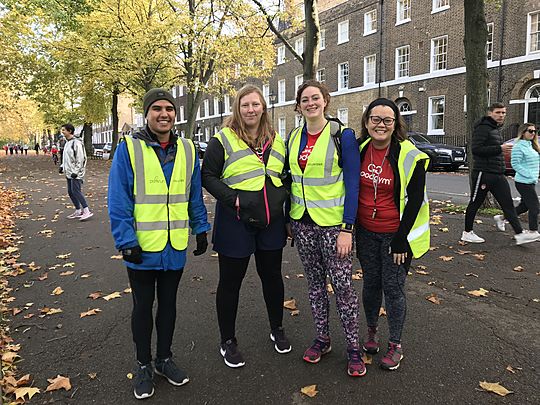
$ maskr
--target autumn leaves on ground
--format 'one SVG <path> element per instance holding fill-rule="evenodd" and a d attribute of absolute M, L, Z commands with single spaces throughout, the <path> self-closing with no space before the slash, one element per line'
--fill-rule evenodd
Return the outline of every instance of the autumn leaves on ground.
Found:
<path fill-rule="evenodd" d="M 427 403 L 428 398 L 439 398 L 431 403 L 513 403 L 538 403 L 538 349 L 540 298 L 538 285 L 540 274 L 536 258 L 540 242 L 522 248 L 514 245 L 511 233 L 496 232 L 490 218 L 479 217 L 474 229 L 488 240 L 484 245 L 458 243 L 464 216 L 444 201 L 432 203 L 432 249 L 423 259 L 413 262 L 407 282 L 409 308 L 404 336 L 406 355 L 402 368 L 393 373 L 384 373 L 376 366 L 380 357 L 366 358 L 368 374 L 359 381 L 347 379 L 340 356 L 341 333 L 333 307 L 332 314 L 334 336 L 332 353 L 314 368 L 301 362 L 301 352 L 309 341 L 312 325 L 303 271 L 294 248 L 285 248 L 283 270 L 286 294 L 284 323 L 295 348 L 289 357 L 276 356 L 270 345 L 261 349 L 261 328 L 266 328 L 259 283 L 252 268 L 243 286 L 238 333 L 249 362 L 244 373 L 225 370 L 218 352 L 214 306 L 216 282 L 216 257 L 210 251 L 200 259 L 191 257 L 180 287 L 176 352 L 194 379 L 182 390 L 160 385 L 156 397 L 167 404 L 181 398 L 185 403 L 214 403 L 226 386 L 239 395 L 237 403 L 248 403 L 244 391 L 261 403 L 316 403 L 334 403 L 366 395 L 376 403 Z M 84 189 L 95 215 L 87 224 L 64 218 L 72 210 L 65 189 L 65 182 L 47 156 L 0 157 L 0 295 L 2 367 L 2 394 L 6 403 L 122 403 L 131 400 L 129 376 L 132 352 L 129 322 L 131 296 L 122 264 L 109 235 L 106 207 L 108 161 L 90 161 Z M 358 292 L 362 289 L 362 272 L 356 261 L 353 281 Z M 385 309 L 381 308 L 381 327 L 386 328 Z M 214 209 L 207 197 L 209 212 Z M 267 377 L 276 383 L 268 385 Z"/>

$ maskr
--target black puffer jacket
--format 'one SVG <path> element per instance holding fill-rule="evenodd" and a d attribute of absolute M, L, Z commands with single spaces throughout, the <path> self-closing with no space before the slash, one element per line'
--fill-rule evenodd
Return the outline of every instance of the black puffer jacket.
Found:
<path fill-rule="evenodd" d="M 501 146 L 503 141 L 498 124 L 490 116 L 485 116 L 475 124 L 472 139 L 472 150 L 474 162 L 474 170 L 497 174 L 504 174 L 505 170 L 505 166 L 504 157 Z"/>

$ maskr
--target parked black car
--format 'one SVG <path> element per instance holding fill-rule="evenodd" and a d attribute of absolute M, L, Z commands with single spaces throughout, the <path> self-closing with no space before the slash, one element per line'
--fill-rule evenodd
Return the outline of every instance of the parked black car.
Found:
<path fill-rule="evenodd" d="M 417 132 L 409 132 L 408 135 L 410 141 L 420 150 L 426 153 L 430 158 L 429 170 L 442 169 L 448 171 L 455 171 L 462 165 L 466 164 L 466 151 L 465 147 L 448 145 L 434 141 L 431 137 L 425 134 Z"/>

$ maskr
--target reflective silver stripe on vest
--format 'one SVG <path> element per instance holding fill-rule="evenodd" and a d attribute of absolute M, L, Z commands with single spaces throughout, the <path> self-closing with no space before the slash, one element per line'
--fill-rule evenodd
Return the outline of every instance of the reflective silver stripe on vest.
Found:
<path fill-rule="evenodd" d="M 417 149 L 413 149 L 409 151 L 405 157 L 403 165 L 404 168 L 405 180 L 410 177 L 409 176 L 410 172 L 413 168 L 413 164 L 415 159 L 418 155 L 422 153 L 422 152 Z"/>
<path fill-rule="evenodd" d="M 280 177 L 281 173 L 279 173 L 275 171 L 270 169 L 266 169 L 266 173 L 271 176 L 278 177 Z"/>
<path fill-rule="evenodd" d="M 306 208 L 333 208 L 337 206 L 341 206 L 344 205 L 345 198 L 343 195 L 342 197 L 334 198 L 335 199 L 325 200 L 307 201 Z M 292 202 L 305 207 L 304 199 L 294 195 L 291 195 Z"/>
<path fill-rule="evenodd" d="M 429 230 L 429 220 L 428 222 L 418 227 L 413 230 L 408 234 L 407 239 L 410 242 L 418 238 L 422 235 Z"/>
<path fill-rule="evenodd" d="M 303 184 L 309 186 L 323 186 L 339 182 L 343 180 L 343 171 L 339 175 L 335 176 L 330 176 L 323 178 L 303 178 Z M 302 176 L 292 175 L 293 182 L 298 183 L 302 183 Z"/>
<path fill-rule="evenodd" d="M 136 231 L 157 231 L 161 230 L 165 231 L 169 228 L 170 229 L 184 229 L 188 227 L 188 220 L 175 220 L 177 221 L 166 222 L 168 221 L 146 222 L 136 222 Z"/>
<path fill-rule="evenodd" d="M 262 168 L 247 173 L 243 173 L 238 175 L 222 179 L 223 183 L 230 186 L 236 184 L 240 183 L 243 181 L 247 180 L 261 176 L 264 176 L 265 174 L 264 170 Z"/>
<path fill-rule="evenodd" d="M 282 163 L 284 164 L 285 162 L 285 157 L 278 152 L 273 149 L 270 152 L 270 156 L 272 156 L 277 159 Z"/>
<path fill-rule="evenodd" d="M 225 159 L 224 165 L 222 170 L 225 171 L 226 168 L 237 161 L 254 153 L 249 149 L 243 149 L 238 151 L 234 151 L 227 137 L 222 130 L 217 133 L 222 136 L 221 137 L 222 144 L 226 154 L 228 155 L 228 159 Z"/>
<path fill-rule="evenodd" d="M 175 203 L 188 202 L 188 197 L 187 192 L 182 194 L 158 195 L 146 195 L 146 185 L 144 171 L 144 161 L 142 149 L 142 144 L 144 141 L 137 139 L 133 139 L 133 146 L 134 150 L 136 186 L 137 192 L 135 196 L 135 204 L 160 204 Z M 181 139 L 185 151 L 186 161 L 186 191 L 190 190 L 191 178 L 190 172 L 191 174 L 193 163 L 193 159 L 190 146 L 189 145 L 189 141 Z"/>

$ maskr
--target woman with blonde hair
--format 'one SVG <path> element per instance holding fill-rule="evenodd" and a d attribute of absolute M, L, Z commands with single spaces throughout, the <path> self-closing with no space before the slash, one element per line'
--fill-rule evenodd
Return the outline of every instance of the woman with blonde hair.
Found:
<path fill-rule="evenodd" d="M 241 367 L 246 363 L 237 346 L 235 327 L 240 288 L 250 259 L 254 253 L 257 271 L 262 283 L 263 293 L 270 323 L 270 338 L 277 353 L 288 353 L 292 348 L 282 328 L 284 287 L 281 271 L 282 251 L 287 239 L 284 214 L 284 203 L 287 194 L 281 179 L 285 158 L 285 143 L 273 129 L 268 116 L 267 106 L 260 88 L 247 84 L 239 90 L 233 103 L 231 116 L 227 117 L 222 128 L 209 142 L 205 154 L 202 172 L 203 186 L 217 199 L 212 240 L 214 250 L 218 253 L 219 269 L 219 281 L 216 296 L 217 315 L 221 337 L 220 351 L 226 365 L 234 368 Z"/>
<path fill-rule="evenodd" d="M 517 216 L 528 211 L 529 228 L 531 232 L 540 238 L 538 230 L 538 224 L 539 202 L 535 187 L 538 181 L 540 162 L 540 147 L 538 141 L 538 131 L 534 124 L 530 123 L 525 123 L 519 127 L 517 140 L 512 148 L 511 157 L 511 164 L 515 172 L 515 185 L 517 190 L 521 196 L 521 202 L 516 208 Z"/>

